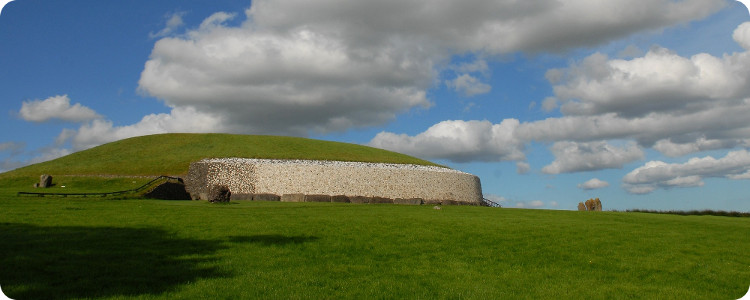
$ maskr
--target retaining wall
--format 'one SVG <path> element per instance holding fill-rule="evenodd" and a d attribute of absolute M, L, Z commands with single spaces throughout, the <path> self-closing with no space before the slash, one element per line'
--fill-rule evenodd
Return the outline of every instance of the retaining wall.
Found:
<path fill-rule="evenodd" d="M 418 198 L 428 201 L 455 201 L 467 204 L 479 204 L 482 199 L 481 185 L 478 177 L 468 173 L 441 167 L 395 164 L 347 162 L 299 160 L 280 160 L 225 158 L 223 159 L 205 159 L 191 164 L 188 175 L 185 180 L 186 188 L 193 199 L 207 199 L 208 188 L 213 185 L 226 185 L 233 195 L 272 194 L 280 196 L 290 194 L 317 195 L 336 195 L 409 199 Z"/>

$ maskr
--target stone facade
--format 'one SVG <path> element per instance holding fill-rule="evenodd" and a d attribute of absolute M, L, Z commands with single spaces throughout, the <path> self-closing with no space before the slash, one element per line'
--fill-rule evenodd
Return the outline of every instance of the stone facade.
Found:
<path fill-rule="evenodd" d="M 257 159 L 227 158 L 223 159 L 205 159 L 191 164 L 185 183 L 188 191 L 193 199 L 207 199 L 209 187 L 216 185 L 226 185 L 233 195 L 270 194 L 281 196 L 281 201 L 295 201 L 283 195 L 313 195 L 346 196 L 350 198 L 352 203 L 358 203 L 358 197 L 400 199 L 422 199 L 425 203 L 439 201 L 444 203 L 477 204 L 482 200 L 481 184 L 478 177 L 467 173 L 440 167 L 398 164 L 297 160 L 279 160 Z"/>

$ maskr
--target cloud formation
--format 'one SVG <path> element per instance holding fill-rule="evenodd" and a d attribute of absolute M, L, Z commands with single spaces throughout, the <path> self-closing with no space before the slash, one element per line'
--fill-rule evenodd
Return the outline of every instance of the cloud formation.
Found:
<path fill-rule="evenodd" d="M 25 120 L 39 123 L 57 119 L 70 122 L 83 122 L 95 119 L 102 118 L 95 111 L 78 103 L 71 106 L 70 99 L 67 95 L 59 95 L 42 100 L 36 100 L 24 101 L 19 112 L 20 117 Z"/>
<path fill-rule="evenodd" d="M 585 190 L 590 190 L 603 188 L 609 186 L 609 182 L 603 181 L 597 178 L 593 178 L 583 183 L 577 185 L 578 188 Z"/>
<path fill-rule="evenodd" d="M 449 1 L 354 1 L 330 0 L 313 2 L 294 0 L 256 0 L 245 13 L 245 19 L 240 26 L 228 26 L 225 21 L 240 18 L 234 14 L 219 12 L 206 19 L 198 28 L 188 31 L 184 36 L 163 38 L 156 43 L 139 81 L 139 90 L 161 99 L 172 108 L 194 107 L 199 112 L 219 117 L 222 126 L 234 132 L 301 135 L 345 130 L 358 127 L 380 125 L 413 108 L 425 108 L 432 105 L 425 93 L 434 83 L 442 68 L 457 54 L 497 55 L 516 52 L 562 51 L 566 49 L 595 45 L 643 31 L 658 29 L 702 18 L 720 9 L 725 3 L 720 0 L 690 0 L 677 3 L 666 0 L 610 1 L 595 4 L 581 0 L 551 1 L 495 1 L 473 0 L 456 3 Z M 487 70 L 481 59 L 474 65 L 466 64 L 455 79 L 447 80 L 448 85 L 467 97 L 488 92 L 492 87 L 466 72 Z M 179 15 L 174 15 L 164 30 L 180 25 Z"/>
<path fill-rule="evenodd" d="M 468 74 L 463 74 L 458 76 L 454 79 L 445 81 L 446 86 L 454 89 L 457 91 L 461 92 L 464 96 L 469 97 L 490 92 L 491 90 L 491 86 L 480 81 L 479 79 Z"/>
<path fill-rule="evenodd" d="M 642 194 L 651 192 L 659 188 L 686 187 L 700 186 L 704 185 L 703 179 L 710 177 L 718 177 L 732 179 L 750 179 L 750 152 L 744 150 L 731 151 L 723 158 L 718 159 L 708 156 L 701 158 L 692 158 L 683 164 L 677 163 L 670 164 L 659 161 L 651 161 L 625 175 L 623 179 L 627 191 L 636 194 Z"/>
<path fill-rule="evenodd" d="M 579 143 L 567 141 L 562 141 L 554 144 L 551 149 L 556 159 L 550 164 L 542 168 L 542 173 L 553 174 L 589 171 L 610 168 L 620 168 L 625 164 L 637 160 L 643 159 L 644 155 L 640 148 L 632 142 L 624 147 L 615 147 L 603 141 L 597 142 Z"/>
<path fill-rule="evenodd" d="M 494 161 L 525 160 L 524 147 L 523 143 L 515 138 L 514 133 L 519 124 L 518 120 L 512 119 L 507 119 L 499 124 L 493 124 L 488 121 L 444 121 L 434 125 L 424 132 L 412 137 L 404 134 L 400 135 L 386 132 L 379 133 L 368 143 L 371 146 L 408 154 L 415 154 L 419 156 L 440 159 L 447 159 L 458 162 L 477 161 Z M 522 165 L 519 170 L 524 171 Z"/>
<path fill-rule="evenodd" d="M 670 156 L 684 156 L 701 151 L 750 147 L 750 124 L 746 121 L 750 112 L 750 37 L 750 21 L 738 26 L 732 37 L 747 50 L 717 57 L 704 53 L 684 57 L 661 47 L 652 48 L 642 56 L 629 59 L 612 59 L 598 52 L 563 69 L 554 69 L 547 72 L 547 78 L 553 86 L 554 96 L 544 100 L 543 109 L 548 110 L 559 107 L 564 116 L 513 124 L 504 134 L 511 143 L 496 144 L 492 135 L 475 133 L 491 128 L 493 124 L 486 124 L 481 128 L 468 125 L 478 121 L 449 121 L 453 127 L 460 127 L 482 140 L 473 140 L 470 144 L 475 156 L 457 155 L 446 155 L 435 149 L 442 146 L 453 150 L 456 139 L 448 135 L 435 134 L 437 124 L 426 131 L 412 137 L 384 132 L 377 135 L 369 144 L 391 147 L 420 157 L 450 159 L 456 161 L 496 161 L 524 159 L 523 147 L 530 142 L 551 142 L 555 160 L 541 170 L 550 174 L 600 170 L 607 168 L 621 168 L 624 164 L 645 158 L 642 148 L 651 148 Z M 650 182 L 630 181 L 629 191 L 636 193 L 648 193 L 661 186 L 689 186 L 702 184 L 701 175 L 689 175 L 662 180 L 655 177 Z M 624 147 L 613 147 L 609 141 L 629 141 Z M 401 142 L 409 144 L 409 147 L 389 146 Z M 510 147 L 517 152 L 497 152 Z M 743 178 L 743 174 L 729 174 L 734 178 Z"/>

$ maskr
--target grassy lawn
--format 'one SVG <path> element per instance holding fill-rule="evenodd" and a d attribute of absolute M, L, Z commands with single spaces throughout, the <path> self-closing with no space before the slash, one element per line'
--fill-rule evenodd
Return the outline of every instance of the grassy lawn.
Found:
<path fill-rule="evenodd" d="M 19 198 L 5 194 L 0 199 L 0 287 L 13 299 L 130 298 L 192 299 L 197 298 L 286 298 L 388 298 L 553 299 L 563 298 L 736 299 L 744 295 L 750 284 L 750 218 L 683 216 L 635 213 L 550 211 L 456 206 L 435 210 L 428 206 L 366 205 L 324 203 L 236 202 L 224 205 L 193 201 L 115 200 L 59 198 Z"/>

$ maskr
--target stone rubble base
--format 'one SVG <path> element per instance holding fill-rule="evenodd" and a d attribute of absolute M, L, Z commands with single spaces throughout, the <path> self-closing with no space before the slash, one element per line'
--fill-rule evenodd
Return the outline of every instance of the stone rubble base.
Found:
<path fill-rule="evenodd" d="M 232 200 L 276 201 L 293 202 L 389 203 L 418 205 L 423 204 L 440 204 L 444 205 L 459 204 L 478 205 L 482 199 L 481 185 L 478 177 L 471 174 L 440 167 L 398 164 L 300 160 L 282 160 L 226 158 L 222 159 L 206 159 L 192 163 L 185 181 L 186 188 L 193 199 L 207 199 L 210 188 L 217 185 L 228 186 Z"/>

